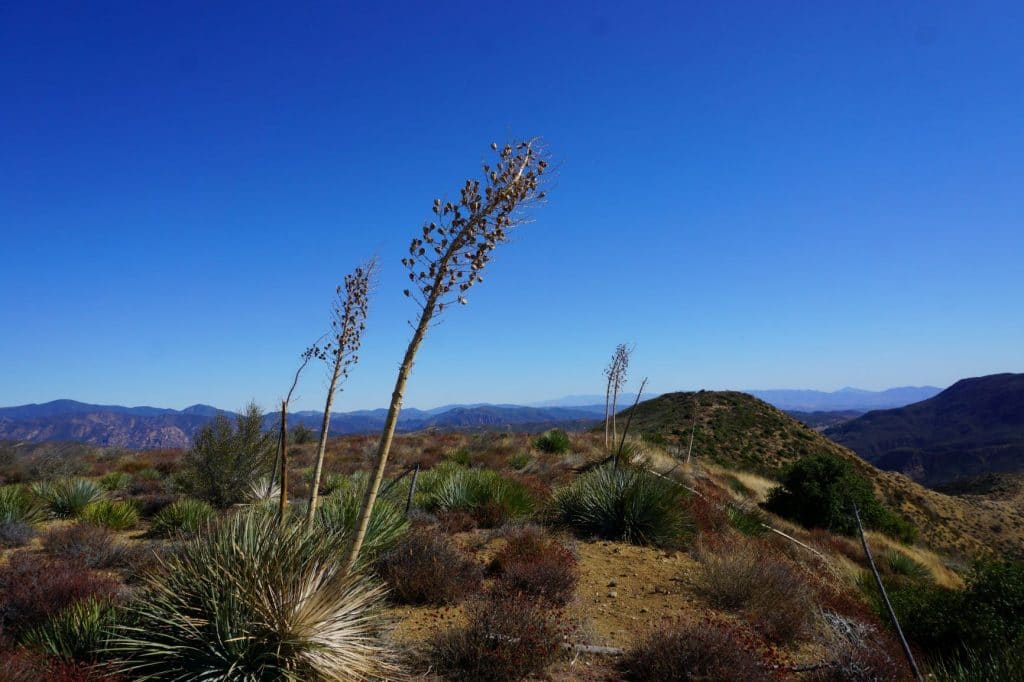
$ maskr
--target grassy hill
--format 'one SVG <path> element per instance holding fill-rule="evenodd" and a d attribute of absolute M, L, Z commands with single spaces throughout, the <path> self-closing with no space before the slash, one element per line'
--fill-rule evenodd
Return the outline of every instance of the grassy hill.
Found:
<path fill-rule="evenodd" d="M 728 468 L 753 472 L 776 480 L 787 464 L 809 454 L 826 452 L 852 461 L 873 484 L 884 501 L 914 523 L 926 544 L 940 550 L 964 556 L 998 552 L 1024 557 L 1024 516 L 1019 505 L 993 497 L 948 495 L 926 488 L 900 473 L 879 470 L 854 453 L 779 410 L 752 396 L 737 392 L 700 391 L 670 393 L 641 403 L 618 414 L 620 426 L 632 415 L 630 430 L 650 441 L 664 444 L 675 456 L 685 456 L 693 432 L 693 459 Z"/>
<path fill-rule="evenodd" d="M 989 473 L 1024 471 L 1024 374 L 1000 374 L 961 380 L 935 397 L 902 408 L 870 412 L 856 419 L 829 429 L 827 436 L 848 447 L 880 468 L 901 472 L 926 485 L 934 486 L 965 477 L 973 477 Z"/>

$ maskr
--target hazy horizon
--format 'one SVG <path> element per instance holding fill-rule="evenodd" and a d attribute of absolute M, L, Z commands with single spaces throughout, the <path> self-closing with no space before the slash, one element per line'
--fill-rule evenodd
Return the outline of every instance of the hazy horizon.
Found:
<path fill-rule="evenodd" d="M 753 386 L 837 387 L 946 386 L 962 378 L 1024 369 L 1024 321 L 1018 299 L 1024 288 L 1024 192 L 1022 4 L 815 5 L 551 4 L 527 2 L 508 5 L 254 7 L 134 4 L 112 9 L 22 4 L 3 9 L 0 33 L 0 83 L 3 87 L 0 216 L 8 258 L 0 272 L 0 405 L 39 404 L 63 395 L 109 404 L 242 406 L 251 397 L 270 410 L 287 390 L 302 350 L 326 330 L 333 289 L 357 263 L 377 253 L 383 269 L 370 309 L 361 357 L 334 410 L 370 409 L 387 404 L 416 309 L 404 296 L 402 258 L 437 197 L 452 197 L 488 156 L 490 142 L 543 135 L 555 169 L 546 204 L 500 249 L 465 307 L 448 310 L 422 346 L 406 395 L 406 405 L 540 401 L 559 394 L 601 393 L 603 370 L 617 342 L 636 343 L 627 396 L 648 376 L 650 392 Z M 322 410 L 326 381 L 321 367 L 310 367 L 292 409 Z M 515 41 L 501 39 L 502 27 L 515 27 Z"/>

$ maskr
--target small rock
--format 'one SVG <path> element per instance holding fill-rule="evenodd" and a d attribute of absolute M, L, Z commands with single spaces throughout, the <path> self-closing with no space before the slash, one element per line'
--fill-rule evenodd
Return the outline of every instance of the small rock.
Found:
<path fill-rule="evenodd" d="M 643 613 L 648 613 L 649 611 L 650 610 L 646 607 L 641 607 L 640 612 Z"/>
<path fill-rule="evenodd" d="M 617 591 L 613 590 L 612 590 L 608 592 L 608 597 L 611 598 L 617 598 Z"/>

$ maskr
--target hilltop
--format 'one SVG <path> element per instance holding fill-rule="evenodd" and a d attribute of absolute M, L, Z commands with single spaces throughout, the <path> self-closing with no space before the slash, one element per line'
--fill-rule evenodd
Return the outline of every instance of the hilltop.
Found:
<path fill-rule="evenodd" d="M 806 455 L 824 452 L 849 460 L 872 482 L 883 500 L 913 522 L 925 543 L 936 549 L 965 556 L 1000 551 L 1016 556 L 1024 556 L 1024 515 L 1018 505 L 993 497 L 948 495 L 926 488 L 900 473 L 880 470 L 848 449 L 755 397 L 739 392 L 702 391 L 670 393 L 642 403 L 619 414 L 620 426 L 633 414 L 631 428 L 649 441 L 663 444 L 676 457 L 687 455 L 692 428 L 694 460 L 777 479 L 786 465 Z"/>
<path fill-rule="evenodd" d="M 856 419 L 828 429 L 826 433 L 830 438 L 853 450 L 879 468 L 900 472 L 925 485 L 934 486 L 951 482 L 958 478 L 971 477 L 992 473 L 1024 471 L 1024 374 L 1006 373 L 961 380 L 933 398 L 900 408 L 870 412 Z"/>

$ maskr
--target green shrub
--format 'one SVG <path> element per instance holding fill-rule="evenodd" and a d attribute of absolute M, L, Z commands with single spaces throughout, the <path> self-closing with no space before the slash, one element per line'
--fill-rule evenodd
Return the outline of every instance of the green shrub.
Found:
<path fill-rule="evenodd" d="M 34 484 L 31 491 L 41 500 L 51 516 L 58 518 L 76 518 L 81 515 L 88 506 L 105 498 L 107 494 L 98 483 L 87 479 L 79 478 L 72 478 Z"/>
<path fill-rule="evenodd" d="M 179 551 L 164 559 L 160 569 L 146 578 L 144 591 L 125 608 L 133 626 L 119 628 L 109 646 L 133 679 L 334 680 L 387 678 L 395 672 L 381 632 L 384 590 L 359 573 L 346 574 L 339 556 L 339 537 L 297 523 L 279 524 L 271 513 L 237 513 L 183 544 Z"/>
<path fill-rule="evenodd" d="M 558 429 L 552 429 L 539 436 L 534 442 L 534 447 L 543 452 L 550 454 L 564 454 L 570 451 L 571 443 L 568 435 L 565 431 Z"/>
<path fill-rule="evenodd" d="M 134 504 L 127 501 L 119 501 L 101 500 L 88 506 L 82 514 L 82 519 L 95 525 L 119 531 L 128 530 L 135 527 L 139 520 L 139 514 Z"/>
<path fill-rule="evenodd" d="M 683 488 L 646 470 L 627 467 L 614 468 L 608 464 L 580 476 L 567 486 L 556 491 L 551 504 L 551 515 L 556 523 L 570 528 L 581 534 L 631 542 L 635 544 L 674 545 L 686 539 L 692 532 L 692 524 L 684 508 L 687 495 Z"/>
<path fill-rule="evenodd" d="M 187 535 L 194 534 L 214 521 L 217 516 L 216 511 L 205 501 L 188 498 L 182 498 L 162 508 L 153 518 L 151 529 L 151 534 L 155 536 L 168 537 L 180 532 Z"/>
<path fill-rule="evenodd" d="M 227 417 L 220 415 L 199 431 L 184 458 L 183 481 L 189 493 L 220 508 L 226 508 L 246 501 L 253 482 L 268 474 L 273 462 L 274 433 L 262 431 L 263 414 L 257 406 L 250 404 L 243 413 L 237 416 L 234 424 Z"/>
<path fill-rule="evenodd" d="M 296 445 L 300 445 L 312 442 L 315 432 L 303 424 L 299 423 L 290 430 L 289 436 L 289 440 Z"/>
<path fill-rule="evenodd" d="M 364 565 L 375 560 L 379 555 L 392 547 L 401 539 L 408 529 L 409 525 L 403 510 L 386 500 L 378 498 L 374 507 L 359 556 L 360 563 Z M 354 536 L 355 530 L 362 504 L 365 485 L 358 484 L 321 499 L 322 503 L 317 509 L 316 519 L 319 526 L 331 534 L 340 542 L 348 544 Z"/>
<path fill-rule="evenodd" d="M 495 527 L 512 520 L 521 519 L 530 515 L 534 508 L 534 501 L 528 489 L 519 482 L 504 477 L 492 470 L 466 469 L 460 467 L 449 470 L 448 474 L 434 485 L 423 501 L 425 509 L 432 513 L 463 512 L 469 513 L 481 527 Z"/>
<path fill-rule="evenodd" d="M 109 492 L 113 492 L 126 490 L 130 485 L 132 478 L 128 473 L 121 471 L 112 471 L 103 476 L 99 481 L 101 487 Z"/>
<path fill-rule="evenodd" d="M 92 598 L 75 603 L 51 617 L 43 624 L 27 631 L 22 637 L 22 642 L 31 649 L 68 661 L 72 660 L 91 661 L 102 657 L 110 634 L 116 622 L 117 611 L 109 601 L 103 601 Z"/>
<path fill-rule="evenodd" d="M 446 460 L 450 461 L 465 467 L 469 466 L 471 462 L 471 457 L 469 451 L 465 448 L 459 448 L 450 452 L 446 456 Z"/>
<path fill-rule="evenodd" d="M 7 525 L 22 524 L 31 526 L 42 521 L 45 517 L 45 512 L 38 498 L 32 495 L 24 486 L 18 485 L 0 486 L 0 525 Z"/>
<path fill-rule="evenodd" d="M 902 541 L 912 541 L 915 535 L 913 527 L 890 510 L 882 506 L 875 496 L 871 483 L 857 472 L 852 463 L 829 453 L 821 453 L 804 457 L 790 465 L 782 475 L 781 485 L 771 490 L 765 507 L 779 515 L 793 520 L 806 527 L 821 527 L 837 533 L 852 535 L 858 530 L 852 508 L 856 503 L 865 526 L 877 529 Z"/>
<path fill-rule="evenodd" d="M 525 468 L 532 460 L 532 456 L 527 452 L 520 452 L 509 456 L 508 463 L 509 467 L 515 470 L 519 471 Z"/>
<path fill-rule="evenodd" d="M 744 505 L 742 506 L 729 506 L 726 512 L 727 519 L 732 527 L 742 534 L 751 537 L 755 537 L 763 535 L 768 531 L 765 527 L 766 519 L 763 513 L 755 507 Z"/>

